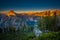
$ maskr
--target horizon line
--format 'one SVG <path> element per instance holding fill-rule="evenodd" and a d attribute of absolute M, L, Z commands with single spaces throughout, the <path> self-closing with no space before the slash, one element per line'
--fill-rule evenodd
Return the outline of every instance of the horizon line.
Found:
<path fill-rule="evenodd" d="M 46 9 L 44 10 L 34 10 L 26 11 L 28 10 L 24 11 L 18 10 L 12 10 L 17 13 L 21 13 L 32 12 L 41 12 L 49 10 L 60 10 L 60 9 Z M 0 11 L 0 13 L 6 13 L 10 11 L 11 10 L 8 10 L 4 11 Z"/>

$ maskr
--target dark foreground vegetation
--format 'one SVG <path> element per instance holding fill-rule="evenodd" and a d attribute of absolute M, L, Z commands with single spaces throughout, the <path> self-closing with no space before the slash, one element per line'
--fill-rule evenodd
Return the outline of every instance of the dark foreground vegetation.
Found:
<path fill-rule="evenodd" d="M 33 34 L 29 33 L 30 34 L 26 34 L 22 33 L 24 34 L 18 33 L 0 33 L 0 40 L 60 40 L 60 32 L 50 32 L 48 33 L 42 33 L 42 36 L 37 37 Z"/>

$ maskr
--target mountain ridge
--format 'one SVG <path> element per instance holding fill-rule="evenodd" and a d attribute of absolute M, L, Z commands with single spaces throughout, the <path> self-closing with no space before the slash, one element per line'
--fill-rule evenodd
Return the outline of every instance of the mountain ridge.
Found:
<path fill-rule="evenodd" d="M 11 16 L 16 16 L 16 14 L 23 15 L 34 16 L 48 16 L 48 13 L 50 13 L 50 16 L 53 16 L 53 13 L 56 12 L 56 15 L 60 15 L 60 10 L 47 10 L 40 12 L 27 12 L 17 13 L 13 11 L 15 10 L 10 10 L 9 12 L 5 13 L 5 15 L 9 16 L 13 15 Z M 4 14 L 3 13 L 0 13 L 0 14 Z"/>

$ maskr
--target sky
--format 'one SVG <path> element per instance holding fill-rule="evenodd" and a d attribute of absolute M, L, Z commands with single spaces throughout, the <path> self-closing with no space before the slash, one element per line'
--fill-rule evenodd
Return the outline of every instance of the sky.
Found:
<path fill-rule="evenodd" d="M 38 11 L 42 10 L 55 9 L 60 9 L 60 0 L 0 0 L 0 11 L 6 11 L 10 10 L 19 11 Z"/>

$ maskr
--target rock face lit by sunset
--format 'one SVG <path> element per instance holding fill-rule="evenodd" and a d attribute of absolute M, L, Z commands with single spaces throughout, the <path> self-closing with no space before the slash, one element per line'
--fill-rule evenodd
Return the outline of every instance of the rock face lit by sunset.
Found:
<path fill-rule="evenodd" d="M 60 15 L 60 10 L 48 10 L 37 12 L 24 12 L 20 13 L 13 11 L 15 10 L 11 10 L 9 11 L 4 13 L 5 14 L 8 16 L 13 15 L 11 16 L 16 16 L 16 14 L 17 14 L 21 15 L 19 14 L 23 15 L 34 16 L 45 16 L 43 17 L 47 16 L 53 16 L 55 11 L 57 16 Z M 1 13 L 3 14 L 3 12 Z M 49 14 L 50 14 L 51 15 L 49 15 Z"/>

